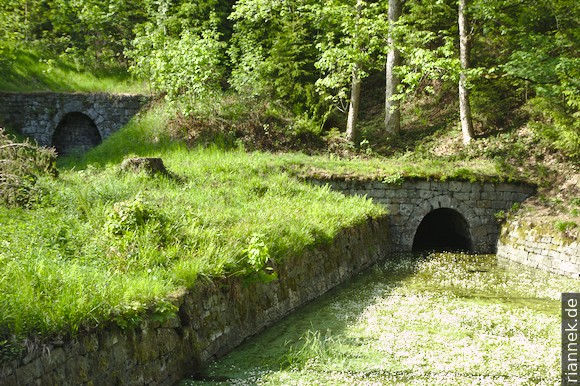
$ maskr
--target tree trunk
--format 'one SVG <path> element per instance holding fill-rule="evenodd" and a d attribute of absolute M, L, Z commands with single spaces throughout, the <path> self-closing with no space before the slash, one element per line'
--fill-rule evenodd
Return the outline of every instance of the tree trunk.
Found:
<path fill-rule="evenodd" d="M 398 133 L 400 130 L 400 104 L 398 100 L 391 99 L 396 95 L 399 79 L 394 71 L 395 67 L 400 65 L 400 53 L 394 46 L 395 40 L 392 32 L 389 30 L 387 43 L 391 48 L 388 53 L 386 66 L 385 113 L 385 128 L 388 133 Z M 389 22 L 389 26 L 391 29 L 400 16 L 402 11 L 401 0 L 389 0 L 388 18 Z"/>
<path fill-rule="evenodd" d="M 460 121 L 464 144 L 469 144 L 474 137 L 474 132 L 471 113 L 469 95 L 469 91 L 467 87 L 467 77 L 466 73 L 470 66 L 469 61 L 469 38 L 468 34 L 469 28 L 465 12 L 467 0 L 459 0 L 458 22 L 459 26 L 460 44 L 460 57 L 461 67 L 459 85 Z"/>
<path fill-rule="evenodd" d="M 361 81 L 359 75 L 359 66 L 355 64 L 353 71 L 352 80 L 350 101 L 349 106 L 346 133 L 347 139 L 352 142 L 354 142 L 358 134 L 357 129 L 357 124 L 360 101 Z"/>
<path fill-rule="evenodd" d="M 359 63 L 355 63 L 353 68 L 350 100 L 348 112 L 346 134 L 348 141 L 354 142 L 358 134 L 357 125 L 360 101 L 361 81 L 359 71 L 360 73 L 360 67 Z M 358 0 L 356 6 L 356 17 L 359 18 L 362 10 L 362 1 Z"/>

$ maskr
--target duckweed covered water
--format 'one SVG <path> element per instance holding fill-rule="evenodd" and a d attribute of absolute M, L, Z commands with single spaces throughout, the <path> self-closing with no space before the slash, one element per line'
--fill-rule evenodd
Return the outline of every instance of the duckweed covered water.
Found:
<path fill-rule="evenodd" d="M 434 254 L 423 258 L 404 256 L 393 258 L 363 274 L 296 312 L 247 342 L 224 358 L 210 365 L 193 379 L 182 381 L 181 386 L 206 385 L 400 385 L 559 385 L 560 355 L 560 297 L 562 292 L 580 292 L 580 281 L 530 269 L 510 263 L 497 261 L 494 255 Z"/>

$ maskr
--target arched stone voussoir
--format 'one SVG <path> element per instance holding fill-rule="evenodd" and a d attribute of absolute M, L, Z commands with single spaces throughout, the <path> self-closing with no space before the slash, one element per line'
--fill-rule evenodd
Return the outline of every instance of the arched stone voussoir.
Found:
<path fill-rule="evenodd" d="M 475 213 L 472 207 L 461 200 L 456 198 L 449 194 L 439 194 L 434 196 L 427 198 L 418 201 L 408 217 L 408 219 L 405 223 L 406 230 L 402 239 L 402 245 L 404 249 L 411 250 L 415 234 L 422 220 L 431 212 L 435 210 L 444 208 L 453 209 L 460 213 L 464 217 L 468 224 L 470 229 L 474 226 L 479 226 L 481 221 Z"/>
<path fill-rule="evenodd" d="M 457 199 L 450 195 L 446 194 L 442 194 L 427 198 L 419 201 L 409 216 L 408 225 L 414 229 L 416 229 L 423 218 L 433 210 L 445 208 L 453 209 L 462 214 L 471 226 L 476 225 L 471 222 L 476 221 L 477 217 L 473 208 L 462 200 Z"/>

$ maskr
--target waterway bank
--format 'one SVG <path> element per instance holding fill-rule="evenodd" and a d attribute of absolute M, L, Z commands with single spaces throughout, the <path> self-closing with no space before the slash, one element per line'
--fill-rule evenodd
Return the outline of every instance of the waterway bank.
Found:
<path fill-rule="evenodd" d="M 463 255 L 439 254 L 420 260 L 404 257 L 382 263 L 288 317 L 207 368 L 193 380 L 186 380 L 180 385 L 253 384 L 277 385 L 322 384 L 350 384 L 354 385 L 411 384 L 449 385 L 474 384 L 507 385 L 551 385 L 558 383 L 560 358 L 559 336 L 560 330 L 559 300 L 561 292 L 580 290 L 578 280 L 532 269 L 489 255 Z"/>
<path fill-rule="evenodd" d="M 7 386 L 12 385 L 18 386 L 32 384 L 53 385 L 80 384 L 169 385 L 198 370 L 214 356 L 222 356 L 241 343 L 246 337 L 254 335 L 300 306 L 316 298 L 364 269 L 385 258 L 388 250 L 389 237 L 385 217 L 368 219 L 356 226 L 339 231 L 333 240 L 304 250 L 277 263 L 274 268 L 277 276 L 274 280 L 262 280 L 258 277 L 232 276 L 210 280 L 199 280 L 195 287 L 169 299 L 176 312 L 169 317 L 159 318 L 153 313 L 135 326 L 128 325 L 124 328 L 113 324 L 91 331 L 83 332 L 73 339 L 57 342 L 52 347 L 40 347 L 29 351 L 27 355 L 0 367 L 0 383 Z"/>

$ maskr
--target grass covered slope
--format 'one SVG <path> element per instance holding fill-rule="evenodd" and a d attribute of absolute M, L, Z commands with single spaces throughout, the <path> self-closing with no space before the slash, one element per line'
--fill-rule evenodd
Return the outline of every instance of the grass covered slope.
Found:
<path fill-rule="evenodd" d="M 148 91 L 145 86 L 132 80 L 126 69 L 118 68 L 91 70 L 76 64 L 70 60 L 42 54 L 39 50 L 29 49 L 13 49 L 5 60 L 0 61 L 0 70 L 2 74 L 0 78 L 0 91 L 17 92 L 97 92 L 120 93 L 144 93 Z"/>
<path fill-rule="evenodd" d="M 0 351 L 4 356 L 13 338 L 28 336 L 48 337 L 57 334 L 69 334 L 113 319 L 122 326 L 139 320 L 150 306 L 158 313 L 172 311 L 164 298 L 175 290 L 193 285 L 199 276 L 219 277 L 233 275 L 243 276 L 268 273 L 267 267 L 289 255 L 318 244 L 330 241 L 340 229 L 353 226 L 368 218 L 384 215 L 384 210 L 364 198 L 349 197 L 301 182 L 282 170 L 274 154 L 219 150 L 215 148 L 191 150 L 162 140 L 149 146 L 155 154 L 162 156 L 168 169 L 178 177 L 150 176 L 144 173 L 121 172 L 113 158 L 104 166 L 90 162 L 91 157 L 139 152 L 139 131 L 144 142 L 163 121 L 155 110 L 88 155 L 84 169 L 62 169 L 58 178 L 45 177 L 36 181 L 42 196 L 28 209 L 0 206 Z"/>

